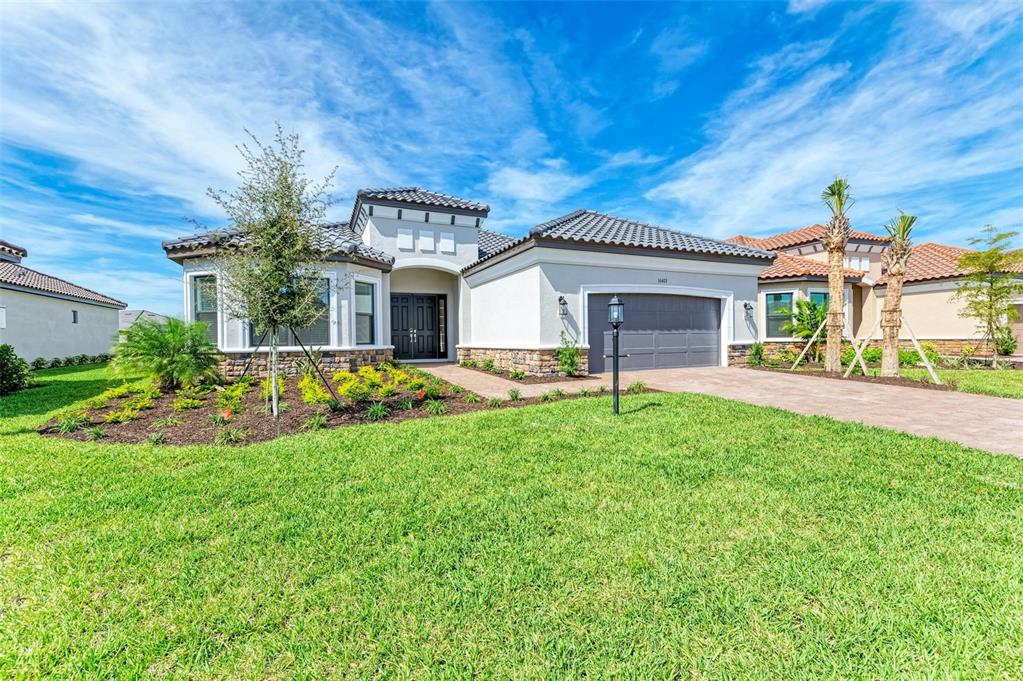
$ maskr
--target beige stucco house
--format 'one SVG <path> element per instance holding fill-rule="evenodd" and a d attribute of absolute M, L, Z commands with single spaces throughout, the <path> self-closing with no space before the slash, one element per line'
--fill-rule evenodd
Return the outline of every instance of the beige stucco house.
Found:
<path fill-rule="evenodd" d="M 5 241 L 0 241 L 0 344 L 11 344 L 18 355 L 27 360 L 62 358 L 79 355 L 96 355 L 109 353 L 118 330 L 118 313 L 127 306 L 123 302 L 56 277 L 25 267 L 21 261 L 28 256 L 25 249 Z"/>
<path fill-rule="evenodd" d="M 942 354 L 960 354 L 966 346 L 975 348 L 978 355 L 990 355 L 991 351 L 975 321 L 961 316 L 962 303 L 952 299 L 963 272 L 958 266 L 958 259 L 967 249 L 933 243 L 925 243 L 913 247 L 908 263 L 902 301 L 903 316 L 907 324 L 900 336 L 907 345 L 911 343 L 909 330 L 920 340 L 933 344 Z M 782 311 L 793 309 L 796 301 L 804 299 L 827 302 L 827 253 L 821 240 L 825 228 L 820 224 L 767 237 L 736 236 L 725 241 L 777 253 L 775 263 L 760 274 L 758 292 L 758 340 L 767 343 L 783 343 L 793 340 L 779 331 L 785 317 Z M 884 236 L 854 230 L 849 238 L 845 258 L 845 284 L 846 335 L 858 339 L 869 337 L 877 341 L 881 338 L 878 324 L 887 287 L 884 257 L 888 247 Z M 1023 324 L 1017 323 L 1014 330 L 1023 345 Z M 1023 299 L 1017 307 L 1023 313 Z"/>
<path fill-rule="evenodd" d="M 616 293 L 626 301 L 626 322 L 621 331 L 625 368 L 726 365 L 735 347 L 746 347 L 757 339 L 758 276 L 774 261 L 774 253 L 583 209 L 537 225 L 519 239 L 485 228 L 491 208 L 481 203 L 413 187 L 359 190 L 348 222 L 321 225 L 314 237 L 320 251 L 324 314 L 311 328 L 284 333 L 279 342 L 289 359 L 301 356 L 299 343 L 316 347 L 328 367 L 350 367 L 391 358 L 411 361 L 491 360 L 499 367 L 543 374 L 558 370 L 553 355 L 564 337 L 579 345 L 591 371 L 603 371 L 611 332 L 606 320 L 608 300 Z M 210 232 L 163 243 L 168 257 L 182 265 L 184 318 L 210 322 L 209 332 L 227 358 L 223 370 L 230 376 L 252 359 L 259 371 L 266 358 L 264 336 L 244 319 L 233 319 L 225 312 L 214 260 L 216 249 L 236 238 L 229 232 Z"/>

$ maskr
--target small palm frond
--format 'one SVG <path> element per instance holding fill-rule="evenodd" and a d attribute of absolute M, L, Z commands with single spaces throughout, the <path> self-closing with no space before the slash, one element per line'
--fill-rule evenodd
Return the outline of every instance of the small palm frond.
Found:
<path fill-rule="evenodd" d="M 890 238 L 893 245 L 897 244 L 901 244 L 908 248 L 910 243 L 911 233 L 917 219 L 916 216 L 907 214 L 900 210 L 899 216 L 891 220 L 884 226 Z"/>
<path fill-rule="evenodd" d="M 834 215 L 844 215 L 852 206 L 855 202 L 851 196 L 850 186 L 847 180 L 843 178 L 836 177 L 834 181 L 822 192 L 821 197 L 825 204 L 827 205 Z"/>

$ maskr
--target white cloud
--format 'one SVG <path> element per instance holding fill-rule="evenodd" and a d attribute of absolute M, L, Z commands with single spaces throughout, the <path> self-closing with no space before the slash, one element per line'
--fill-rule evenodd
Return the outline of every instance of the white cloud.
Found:
<path fill-rule="evenodd" d="M 1019 14 L 1007 16 L 1002 5 L 986 14 L 986 23 L 971 13 L 949 30 L 944 5 L 918 7 L 898 21 L 886 49 L 865 70 L 848 63 L 823 61 L 832 48 L 830 40 L 790 46 L 755 63 L 748 84 L 732 96 L 707 126 L 710 144 L 676 164 L 646 196 L 652 200 L 672 199 L 677 206 L 677 221 L 717 236 L 795 228 L 827 217 L 818 199 L 821 190 L 836 174 L 848 177 L 859 200 L 852 218 L 867 228 L 876 227 L 899 207 L 918 214 L 952 186 L 1007 172 L 1019 174 L 1023 144 L 1023 100 L 1020 61 L 1006 57 L 1007 25 L 1019 30 Z M 977 213 L 998 209 L 1007 199 L 978 189 L 976 195 L 986 203 L 970 206 Z M 930 223 L 929 229 L 951 229 L 955 225 Z"/>
<path fill-rule="evenodd" d="M 499 169 L 492 173 L 488 181 L 488 187 L 491 192 L 513 201 L 527 202 L 531 201 L 555 204 L 589 186 L 591 180 L 585 176 L 579 176 L 547 165 L 533 170 L 507 167 Z"/>
<path fill-rule="evenodd" d="M 791 14 L 810 13 L 815 12 L 823 6 L 827 4 L 828 0 L 789 0 L 787 12 Z"/>

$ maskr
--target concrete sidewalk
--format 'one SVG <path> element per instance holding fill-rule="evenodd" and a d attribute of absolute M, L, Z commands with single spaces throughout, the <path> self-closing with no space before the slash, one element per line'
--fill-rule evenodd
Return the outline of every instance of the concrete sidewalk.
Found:
<path fill-rule="evenodd" d="M 507 400 L 509 390 L 518 389 L 523 397 L 535 397 L 558 388 L 567 393 L 578 392 L 582 389 L 594 389 L 602 385 L 611 387 L 611 375 L 599 375 L 584 379 L 569 380 L 547 383 L 523 384 L 498 376 L 471 369 L 464 368 L 454 364 L 438 364 L 436 365 L 421 365 L 420 368 L 449 382 L 460 386 L 485 398 L 496 397 Z M 622 388 L 638 378 L 625 382 L 630 373 L 622 373 Z"/>

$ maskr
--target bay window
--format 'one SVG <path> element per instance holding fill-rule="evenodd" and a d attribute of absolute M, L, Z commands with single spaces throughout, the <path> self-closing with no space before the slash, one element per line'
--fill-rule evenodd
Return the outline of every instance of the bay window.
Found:
<path fill-rule="evenodd" d="M 317 305 L 321 314 L 312 324 L 302 328 L 295 329 L 294 334 L 290 328 L 280 329 L 277 336 L 278 346 L 283 347 L 299 347 L 299 340 L 306 348 L 313 346 L 327 346 L 331 344 L 330 331 L 330 279 L 323 278 L 316 281 L 320 294 Z M 255 348 L 262 338 L 261 348 L 268 348 L 270 343 L 269 335 L 263 339 L 264 329 L 256 329 L 255 325 L 249 324 L 249 346 Z"/>
<path fill-rule="evenodd" d="M 199 275 L 191 278 L 191 292 L 193 321 L 207 323 L 206 338 L 219 346 L 219 330 L 217 320 L 216 277 L 212 275 Z"/>
<path fill-rule="evenodd" d="M 363 282 L 355 282 L 355 341 L 357 345 L 375 344 L 375 284 Z"/>

